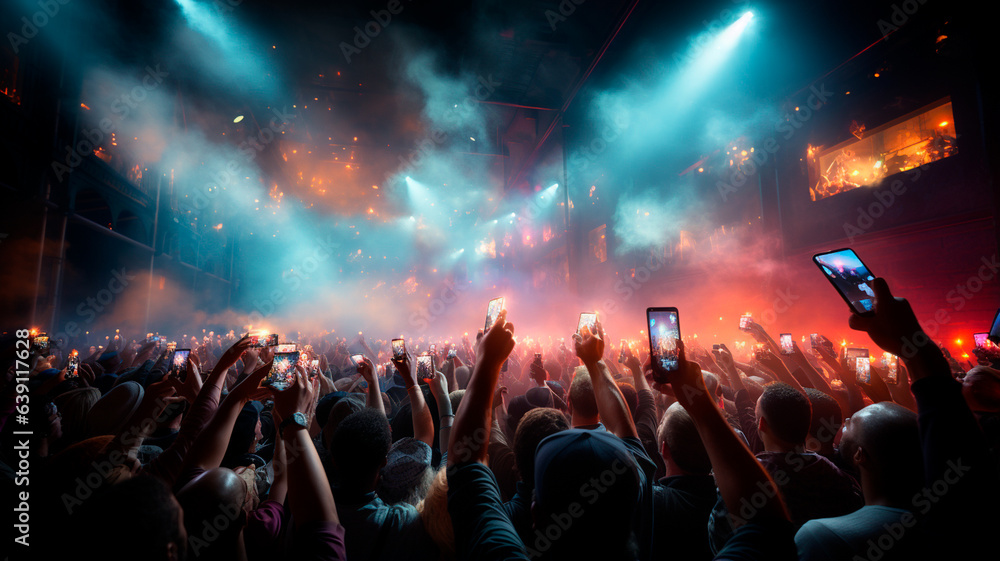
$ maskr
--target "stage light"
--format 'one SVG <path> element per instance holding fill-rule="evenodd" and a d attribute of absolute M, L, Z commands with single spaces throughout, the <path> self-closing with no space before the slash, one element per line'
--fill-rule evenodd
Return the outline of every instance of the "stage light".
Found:
<path fill-rule="evenodd" d="M 243 115 L 239 115 L 234 118 L 233 123 L 240 123 L 244 118 L 244 116 Z"/>

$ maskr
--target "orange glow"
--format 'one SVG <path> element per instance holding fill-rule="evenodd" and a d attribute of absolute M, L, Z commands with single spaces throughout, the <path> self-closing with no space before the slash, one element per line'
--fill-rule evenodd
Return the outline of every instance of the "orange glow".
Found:
<path fill-rule="evenodd" d="M 81 103 L 81 107 L 84 109 L 89 111 L 90 109 L 90 107 L 84 103 Z"/>

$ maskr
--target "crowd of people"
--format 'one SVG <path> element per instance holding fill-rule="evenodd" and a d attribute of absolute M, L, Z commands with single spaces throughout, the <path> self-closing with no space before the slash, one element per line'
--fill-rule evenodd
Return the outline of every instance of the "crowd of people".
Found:
<path fill-rule="evenodd" d="M 648 357 L 647 346 L 618 339 L 599 324 L 562 337 L 514 338 L 514 319 L 505 310 L 485 332 L 448 341 L 408 340 L 403 354 L 394 353 L 391 341 L 299 336 L 292 385 L 280 391 L 266 384 L 276 349 L 234 336 L 192 339 L 190 356 L 176 368 L 163 342 L 108 337 L 108 348 L 83 349 L 75 369 L 61 353 L 33 353 L 21 363 L 13 336 L 3 342 L 5 380 L 0 407 L 0 472 L 4 492 L 16 497 L 17 448 L 30 446 L 32 525 L 28 550 L 14 542 L 13 524 L 6 524 L 5 550 L 39 559 L 324 559 L 379 560 L 413 559 L 852 560 L 996 558 L 1000 499 L 1000 372 L 987 359 L 965 370 L 925 334 L 906 300 L 894 297 L 884 279 L 874 280 L 875 313 L 849 316 L 849 327 L 866 333 L 883 351 L 901 357 L 897 384 L 873 363 L 868 383 L 859 383 L 833 345 L 794 345 L 787 354 L 758 323 L 746 328 L 765 350 L 733 353 L 725 343 L 704 349 L 693 339 L 678 341 L 678 368 L 669 372 Z M 30 437 L 19 436 L 14 411 L 27 400 Z M 418 374 L 418 354 L 434 355 L 433 371 Z"/>

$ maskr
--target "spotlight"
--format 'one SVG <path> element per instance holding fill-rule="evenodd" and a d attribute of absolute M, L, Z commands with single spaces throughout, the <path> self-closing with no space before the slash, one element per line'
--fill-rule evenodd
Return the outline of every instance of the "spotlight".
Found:
<path fill-rule="evenodd" d="M 233 123 L 240 123 L 244 118 L 244 116 L 243 115 L 239 115 L 234 118 Z"/>

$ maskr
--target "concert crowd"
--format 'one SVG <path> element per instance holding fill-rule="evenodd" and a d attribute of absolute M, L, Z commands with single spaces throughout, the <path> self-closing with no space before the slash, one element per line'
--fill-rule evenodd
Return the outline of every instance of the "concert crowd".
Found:
<path fill-rule="evenodd" d="M 284 336 L 276 347 L 256 333 L 167 337 L 115 334 L 104 347 L 17 347 L 13 331 L 1 342 L 6 375 L 0 402 L 3 492 L 14 492 L 19 448 L 31 448 L 31 554 L 36 559 L 275 560 L 431 560 L 472 559 L 787 560 L 996 559 L 1000 509 L 1000 373 L 995 355 L 978 355 L 978 364 L 961 365 L 923 331 L 909 304 L 879 278 L 870 283 L 876 300 L 873 314 L 844 313 L 844 327 L 864 332 L 881 348 L 862 379 L 845 351 L 823 337 L 780 343 L 759 324 L 747 319 L 743 328 L 758 344 L 753 349 L 715 340 L 702 347 L 694 337 L 675 341 L 676 369 L 651 359 L 645 335 L 606 332 L 599 320 L 575 333 L 518 334 L 518 317 L 501 310 L 491 324 L 466 326 L 447 339 L 340 338 L 327 333 Z M 27 385 L 29 438 L 19 422 L 19 384 Z"/>

